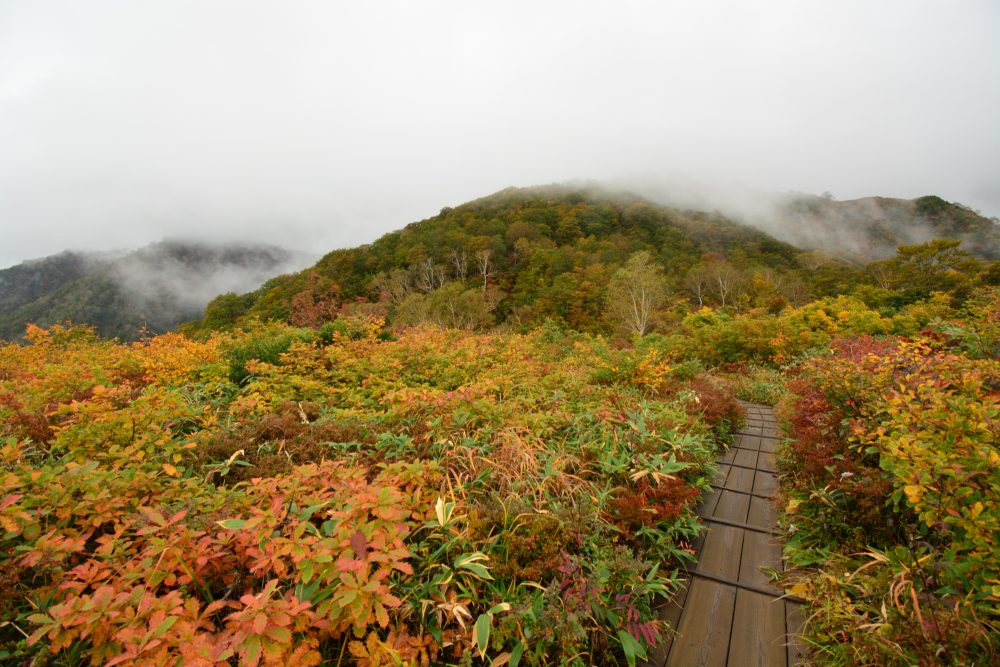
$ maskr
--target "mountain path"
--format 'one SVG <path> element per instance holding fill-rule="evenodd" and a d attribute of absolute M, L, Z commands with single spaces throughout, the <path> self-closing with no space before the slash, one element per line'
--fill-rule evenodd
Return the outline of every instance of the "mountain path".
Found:
<path fill-rule="evenodd" d="M 741 401 L 747 413 L 747 424 L 738 432 L 735 444 L 717 460 L 719 468 L 712 491 L 703 498 L 699 513 L 708 528 L 696 546 L 697 560 L 681 589 L 661 611 L 661 617 L 677 632 L 651 654 L 646 664 L 657 667 L 728 666 L 790 667 L 802 660 L 803 647 L 794 639 L 802 624 L 802 611 L 798 602 L 783 597 L 784 592 L 772 585 L 768 571 L 783 571 L 782 551 L 773 497 L 778 485 L 773 453 L 781 439 L 772 407 Z"/>

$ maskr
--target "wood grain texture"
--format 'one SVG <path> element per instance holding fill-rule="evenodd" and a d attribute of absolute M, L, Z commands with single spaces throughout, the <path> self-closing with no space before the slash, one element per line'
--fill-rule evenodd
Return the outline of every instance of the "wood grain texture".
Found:
<path fill-rule="evenodd" d="M 783 567 L 780 539 L 776 536 L 739 527 L 707 522 L 711 518 L 766 528 L 776 528 L 777 511 L 771 499 L 778 490 L 778 482 L 773 453 L 779 442 L 777 425 L 771 408 L 744 403 L 749 417 L 735 444 L 719 458 L 715 484 L 722 487 L 706 495 L 700 507 L 708 527 L 698 548 L 698 560 L 687 586 L 663 611 L 661 617 L 676 628 L 676 634 L 651 654 L 647 665 L 681 667 L 704 665 L 783 667 L 798 664 L 804 657 L 803 644 L 795 637 L 802 627 L 803 611 L 798 605 L 781 599 L 781 593 L 771 581 L 770 570 L 781 571 Z M 706 579 L 699 575 L 721 577 L 730 583 Z"/>
<path fill-rule="evenodd" d="M 702 579 L 695 579 L 691 586 L 673 645 L 666 662 L 667 667 L 684 667 L 717 666 L 727 664 L 731 635 L 730 630 L 735 606 L 736 592 L 734 588 Z"/>

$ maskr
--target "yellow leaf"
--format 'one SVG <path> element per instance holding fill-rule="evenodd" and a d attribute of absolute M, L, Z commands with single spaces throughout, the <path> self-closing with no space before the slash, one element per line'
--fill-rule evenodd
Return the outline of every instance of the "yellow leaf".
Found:
<path fill-rule="evenodd" d="M 798 583 L 785 590 L 790 594 L 801 599 L 807 599 L 806 596 L 808 594 L 809 588 L 806 583 Z"/>
<path fill-rule="evenodd" d="M 172 465 L 168 463 L 164 463 L 162 467 L 165 473 L 169 476 L 174 477 L 178 477 L 178 472 L 176 468 Z"/>

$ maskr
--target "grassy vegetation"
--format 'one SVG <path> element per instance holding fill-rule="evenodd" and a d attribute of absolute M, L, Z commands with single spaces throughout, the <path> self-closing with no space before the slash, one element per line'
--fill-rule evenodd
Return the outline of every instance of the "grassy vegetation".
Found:
<path fill-rule="evenodd" d="M 851 301 L 830 318 L 826 306 L 741 316 L 748 330 L 811 322 L 766 358 L 792 360 L 776 366 L 732 366 L 725 373 L 705 374 L 702 337 L 650 335 L 627 347 L 548 323 L 529 334 L 479 334 L 425 326 L 392 335 L 379 320 L 344 316 L 315 330 L 274 324 L 192 340 L 172 333 L 129 345 L 101 340 L 84 329 L 29 329 L 26 344 L 0 347 L 0 507 L 4 660 L 40 664 L 217 662 L 333 664 L 633 664 L 667 631 L 653 612 L 656 598 L 671 593 L 699 528 L 691 503 L 707 485 L 719 444 L 742 417 L 734 397 L 779 405 L 793 436 L 782 453 L 789 558 L 800 567 L 792 591 L 813 603 L 807 636 L 818 664 L 983 664 L 996 653 L 998 494 L 998 297 L 996 289 L 977 292 L 959 313 L 931 300 L 883 316 Z M 865 333 L 872 327 L 924 327 L 908 337 Z M 740 364 L 760 353 L 748 338 Z M 736 321 L 704 313 L 721 329 Z"/>
<path fill-rule="evenodd" d="M 132 344 L 111 344 L 80 330 L 32 329 L 29 344 L 0 347 L 0 407 L 2 430 L 0 501 L 4 659 L 60 664 L 128 662 L 206 664 L 237 658 L 243 663 L 354 664 L 503 661 L 513 664 L 631 664 L 665 631 L 653 611 L 654 599 L 671 591 L 698 529 L 691 502 L 707 484 L 719 438 L 741 417 L 730 393 L 699 372 L 678 381 L 669 362 L 656 352 L 612 349 L 602 340 L 548 325 L 529 335 L 479 335 L 426 327 L 388 338 L 378 322 L 354 319 L 317 331 L 277 325 L 196 342 L 171 334 Z"/>
<path fill-rule="evenodd" d="M 786 523 L 790 533 L 786 555 L 803 568 L 794 591 L 813 603 L 807 635 L 819 664 L 848 665 L 917 664 L 994 664 L 1000 652 L 1000 541 L 1000 366 L 996 354 L 1000 337 L 1000 296 L 995 290 L 977 295 L 958 318 L 942 321 L 913 337 L 852 336 L 836 340 L 828 354 L 816 356 L 800 366 L 783 407 L 793 438 L 783 452 Z"/>

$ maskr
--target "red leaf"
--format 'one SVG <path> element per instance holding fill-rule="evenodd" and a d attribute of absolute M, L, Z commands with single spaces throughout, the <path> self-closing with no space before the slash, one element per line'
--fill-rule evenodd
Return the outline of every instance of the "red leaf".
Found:
<path fill-rule="evenodd" d="M 268 618 L 266 614 L 262 613 L 258 613 L 253 620 L 252 628 L 255 634 L 263 634 L 268 624 Z"/>
<path fill-rule="evenodd" d="M 12 494 L 4 498 L 0 503 L 0 510 L 4 509 L 17 502 L 24 494 Z"/>
<path fill-rule="evenodd" d="M 362 570 L 364 566 L 364 561 L 343 558 L 338 560 L 335 564 L 338 569 L 345 572 L 358 572 Z"/>
<path fill-rule="evenodd" d="M 368 554 L 368 545 L 364 535 L 359 529 L 350 537 L 350 545 L 354 551 L 356 559 L 363 561 L 367 560 Z"/>

